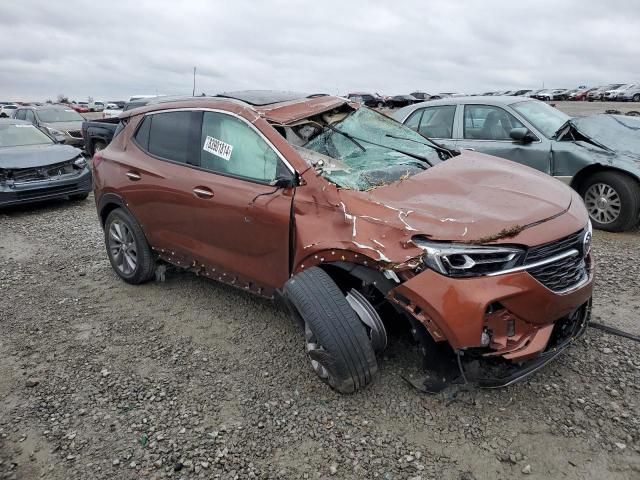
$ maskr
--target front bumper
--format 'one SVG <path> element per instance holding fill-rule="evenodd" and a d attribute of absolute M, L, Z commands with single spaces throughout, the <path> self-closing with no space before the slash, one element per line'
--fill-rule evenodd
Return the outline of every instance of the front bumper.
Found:
<path fill-rule="evenodd" d="M 468 278 L 453 278 L 444 276 L 431 270 L 426 270 L 401 284 L 390 293 L 390 300 L 407 310 L 428 329 L 435 341 L 447 341 L 455 350 L 483 347 L 482 334 L 487 328 L 493 331 L 492 344 L 493 351 L 499 355 L 508 355 L 509 360 L 519 361 L 529 358 L 539 352 L 521 348 L 540 343 L 543 334 L 548 338 L 554 322 L 571 314 L 591 298 L 593 286 L 593 263 L 589 261 L 588 278 L 577 287 L 565 293 L 557 293 L 547 288 L 526 271 L 521 271 L 502 275 Z M 505 327 L 506 322 L 512 323 L 513 333 Z M 538 351 L 542 351 L 546 344 L 541 344 Z"/>
<path fill-rule="evenodd" d="M 78 195 L 88 193 L 92 190 L 92 175 L 89 168 L 85 167 L 80 173 L 63 175 L 47 179 L 16 183 L 10 185 L 0 185 L 0 207 L 29 203 L 58 198 L 62 198 L 71 195 Z"/>

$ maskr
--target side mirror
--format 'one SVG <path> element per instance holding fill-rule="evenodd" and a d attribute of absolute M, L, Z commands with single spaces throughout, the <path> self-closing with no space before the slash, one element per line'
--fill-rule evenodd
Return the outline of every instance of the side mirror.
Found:
<path fill-rule="evenodd" d="M 523 143 L 532 143 L 535 139 L 534 135 L 526 128 L 522 127 L 518 128 L 513 128 L 510 132 L 510 137 L 514 140 L 519 141 Z"/>

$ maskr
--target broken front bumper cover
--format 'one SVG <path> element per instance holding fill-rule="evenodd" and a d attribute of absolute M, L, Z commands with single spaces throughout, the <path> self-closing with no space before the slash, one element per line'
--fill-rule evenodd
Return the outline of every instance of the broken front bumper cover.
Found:
<path fill-rule="evenodd" d="M 15 183 L 10 186 L 6 185 L 0 184 L 0 207 L 5 207 L 14 205 L 30 203 L 59 198 L 63 198 L 72 195 L 77 195 L 89 193 L 92 189 L 92 174 L 90 168 L 86 167 L 79 173 L 67 174 L 47 179 L 38 180 Z"/>
<path fill-rule="evenodd" d="M 457 356 L 460 373 L 465 381 L 476 385 L 482 388 L 498 388 L 507 386 L 524 380 L 553 360 L 578 338 L 583 334 L 587 327 L 591 316 L 591 298 L 590 300 L 571 314 L 555 323 L 546 349 L 533 359 L 519 363 L 512 363 L 500 358 L 492 358 L 484 356 L 471 350 L 458 350 Z"/>

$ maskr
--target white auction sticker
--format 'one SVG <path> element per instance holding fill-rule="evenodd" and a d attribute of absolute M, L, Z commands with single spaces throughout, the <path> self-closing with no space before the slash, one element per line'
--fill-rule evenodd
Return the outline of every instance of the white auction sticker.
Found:
<path fill-rule="evenodd" d="M 211 136 L 207 136 L 202 149 L 225 160 L 229 161 L 233 150 L 233 146 Z"/>

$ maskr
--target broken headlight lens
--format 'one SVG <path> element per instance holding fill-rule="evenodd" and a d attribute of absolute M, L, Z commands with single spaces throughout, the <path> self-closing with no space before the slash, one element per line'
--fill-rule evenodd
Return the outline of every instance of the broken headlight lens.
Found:
<path fill-rule="evenodd" d="M 469 277 L 487 275 L 495 273 L 521 265 L 525 254 L 524 250 L 514 247 L 465 245 L 450 243 L 432 242 L 420 237 L 414 237 L 412 241 L 426 252 L 423 257 L 424 265 L 444 275 L 454 277 Z"/>

